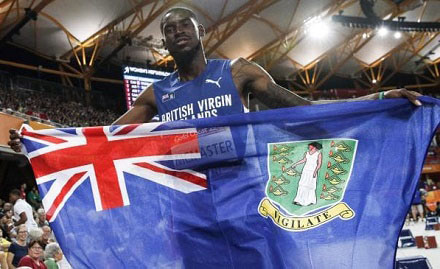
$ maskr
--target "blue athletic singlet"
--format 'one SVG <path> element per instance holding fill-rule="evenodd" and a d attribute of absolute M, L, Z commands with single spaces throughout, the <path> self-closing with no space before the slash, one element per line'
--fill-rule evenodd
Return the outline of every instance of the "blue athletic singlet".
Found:
<path fill-rule="evenodd" d="M 204 72 L 193 80 L 184 82 L 180 82 L 176 71 L 164 79 L 153 84 L 154 92 L 160 121 L 172 121 L 188 119 L 213 117 L 240 113 L 244 113 L 244 108 L 232 78 L 231 70 L 230 66 L 231 60 L 209 59 Z"/>

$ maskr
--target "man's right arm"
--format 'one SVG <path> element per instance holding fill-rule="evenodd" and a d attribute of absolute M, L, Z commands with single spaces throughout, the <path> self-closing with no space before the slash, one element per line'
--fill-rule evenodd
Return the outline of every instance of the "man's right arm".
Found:
<path fill-rule="evenodd" d="M 23 213 L 19 213 L 19 215 L 20 219 L 13 224 L 16 226 L 16 227 L 22 224 L 25 224 L 27 220 L 27 216 L 25 212 L 21 212 Z"/>
<path fill-rule="evenodd" d="M 136 100 L 132 108 L 129 110 L 114 122 L 111 124 L 114 125 L 128 124 L 139 123 L 145 123 L 150 121 L 157 113 L 157 108 L 154 95 L 153 86 L 151 85 L 142 92 Z"/>

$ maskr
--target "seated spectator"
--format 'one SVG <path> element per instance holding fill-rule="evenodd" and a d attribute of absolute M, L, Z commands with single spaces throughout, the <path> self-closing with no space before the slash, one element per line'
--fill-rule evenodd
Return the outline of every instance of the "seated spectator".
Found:
<path fill-rule="evenodd" d="M 2 269 L 6 268 L 5 269 L 9 268 L 8 267 L 6 259 L 6 254 L 5 252 L 0 250 L 0 268 Z"/>
<path fill-rule="evenodd" d="M 27 266 L 33 269 L 47 269 L 46 265 L 45 264 L 41 259 L 43 252 L 43 248 L 40 241 L 36 240 L 32 240 L 28 245 L 28 254 L 23 257 L 19 262 L 18 266 Z"/>
<path fill-rule="evenodd" d="M 413 199 L 411 209 L 412 216 L 414 221 L 418 221 L 418 217 L 419 215 L 422 220 L 424 219 L 424 212 L 422 202 L 422 195 L 420 190 L 418 188 L 415 193 Z"/>
<path fill-rule="evenodd" d="M 28 234 L 28 241 L 41 241 L 43 234 L 43 230 L 40 228 L 35 227 L 31 228 Z"/>
<path fill-rule="evenodd" d="M 0 222 L 1 228 L 4 234 L 4 236 L 10 240 L 12 238 L 11 236 L 11 232 L 13 232 L 14 225 L 13 224 L 12 216 L 12 212 L 13 211 L 9 210 L 5 212 L 5 215 L 0 218 Z"/>
<path fill-rule="evenodd" d="M 3 237 L 3 232 L 4 231 L 0 230 L 0 251 L 7 251 L 7 250 L 11 244 L 12 243 Z"/>
<path fill-rule="evenodd" d="M 57 262 L 61 261 L 63 258 L 63 254 L 61 249 L 57 243 L 51 243 L 47 245 L 44 253 L 45 253 L 45 263 L 48 269 L 59 269 Z"/>
<path fill-rule="evenodd" d="M 38 191 L 36 186 L 35 186 L 27 193 L 26 198 L 27 202 L 35 209 L 39 208 L 41 205 L 41 199 Z"/>
<path fill-rule="evenodd" d="M 17 234 L 16 241 L 11 244 L 8 251 L 7 261 L 9 269 L 10 268 L 14 268 L 19 266 L 19 262 L 23 257 L 27 255 L 28 251 L 28 247 L 26 243 L 28 235 L 28 233 L 27 228 L 25 224 L 23 224 L 17 227 Z"/>
<path fill-rule="evenodd" d="M 73 100 L 66 101 L 64 96 L 56 95 L 52 95 L 45 92 L 41 92 L 26 90 L 14 89 L 14 91 L 6 90 L 0 88 L 0 95 L 2 98 L 0 105 L 3 109 L 10 109 L 10 110 L 22 113 L 27 113 L 32 116 L 38 117 L 41 119 L 47 119 L 51 122 L 69 126 L 94 126 L 107 125 L 111 124 L 113 120 L 117 118 L 117 114 L 109 110 L 102 111 L 92 107 L 88 107 L 78 102 L 72 101 Z"/>
<path fill-rule="evenodd" d="M 55 241 L 52 235 L 52 231 L 50 227 L 47 225 L 46 225 L 41 228 L 43 232 L 41 239 L 42 242 L 46 245 L 50 243 L 55 242 Z"/>
<path fill-rule="evenodd" d="M 36 221 L 39 228 L 40 226 L 40 228 L 44 226 L 49 225 L 49 224 L 46 218 L 45 210 L 43 208 L 39 208 L 37 211 L 37 217 Z"/>
<path fill-rule="evenodd" d="M 12 209 L 12 204 L 7 202 L 8 203 L 4 203 L 3 208 L 3 213 L 5 213 L 7 211 L 11 211 Z"/>
<path fill-rule="evenodd" d="M 0 229 L 3 236 L 9 240 L 10 240 L 9 234 L 9 230 L 13 228 L 13 225 L 12 220 L 8 220 L 8 218 L 2 213 L 0 213 Z"/>

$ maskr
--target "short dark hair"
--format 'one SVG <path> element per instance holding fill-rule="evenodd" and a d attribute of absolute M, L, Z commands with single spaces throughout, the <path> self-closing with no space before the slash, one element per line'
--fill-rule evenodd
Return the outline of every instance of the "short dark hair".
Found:
<path fill-rule="evenodd" d="M 310 145 L 314 147 L 319 150 L 322 149 L 322 144 L 321 144 L 317 142 L 314 142 L 307 144 Z"/>
<path fill-rule="evenodd" d="M 30 248 L 36 244 L 39 244 L 42 248 L 44 245 L 44 243 L 40 240 L 31 240 L 28 245 L 28 248 Z"/>
<path fill-rule="evenodd" d="M 163 26 L 165 22 L 164 20 L 165 20 L 167 14 L 175 12 L 183 12 L 188 14 L 188 17 L 192 18 L 196 21 L 198 21 L 198 19 L 196 15 L 191 9 L 183 7 L 173 7 L 165 12 L 161 19 L 160 25 L 162 34 L 163 32 Z"/>
<path fill-rule="evenodd" d="M 21 194 L 20 190 L 16 189 L 14 189 L 10 191 L 10 194 L 16 195 L 20 197 L 21 195 Z"/>

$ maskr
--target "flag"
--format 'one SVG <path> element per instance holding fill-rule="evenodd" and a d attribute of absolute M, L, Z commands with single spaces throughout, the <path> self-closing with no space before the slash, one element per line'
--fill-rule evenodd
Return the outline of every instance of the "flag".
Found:
<path fill-rule="evenodd" d="M 74 268 L 370 268 L 392 268 L 399 234 L 420 175 L 427 150 L 440 118 L 439 100 L 422 96 L 423 107 L 417 107 L 402 99 L 341 103 L 290 108 L 214 118 L 147 124 L 59 129 L 34 131 L 26 127 L 21 131 L 24 148 L 32 166 L 50 224 L 67 258 Z"/>

